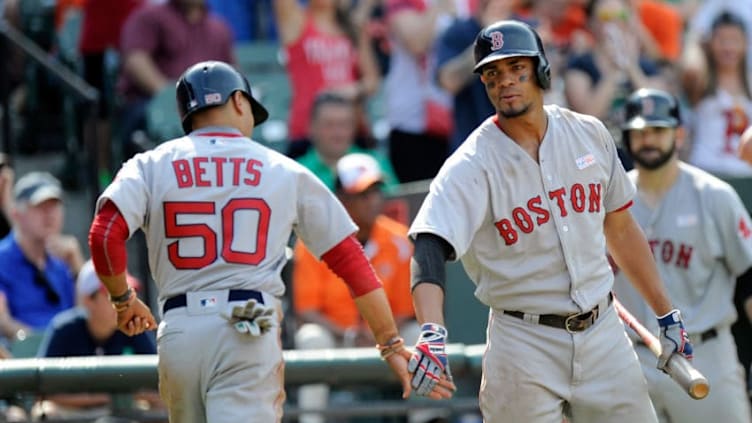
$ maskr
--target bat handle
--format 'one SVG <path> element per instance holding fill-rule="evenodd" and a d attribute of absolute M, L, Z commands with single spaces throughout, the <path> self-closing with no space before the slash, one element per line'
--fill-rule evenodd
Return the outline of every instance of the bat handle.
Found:
<path fill-rule="evenodd" d="M 680 386 L 684 387 L 692 398 L 697 400 L 705 398 L 708 395 L 710 388 L 708 380 L 698 371 L 693 367 L 685 357 L 678 353 L 674 353 L 669 360 L 665 370 L 674 380 L 678 382 Z"/>

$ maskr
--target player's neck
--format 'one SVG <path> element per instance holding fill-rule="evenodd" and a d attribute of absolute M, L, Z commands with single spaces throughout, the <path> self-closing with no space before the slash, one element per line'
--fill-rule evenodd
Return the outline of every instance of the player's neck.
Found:
<path fill-rule="evenodd" d="M 656 202 L 663 198 L 666 192 L 674 185 L 679 174 L 679 167 L 677 158 L 673 158 L 667 163 L 659 169 L 652 170 L 638 169 L 637 186 L 638 190 L 644 198 L 651 199 Z"/>
<path fill-rule="evenodd" d="M 532 143 L 540 145 L 546 133 L 548 125 L 548 120 L 546 112 L 542 108 L 538 111 L 532 111 L 524 115 L 512 118 L 506 118 L 497 114 L 497 123 L 499 127 L 508 137 L 521 146 Z"/>

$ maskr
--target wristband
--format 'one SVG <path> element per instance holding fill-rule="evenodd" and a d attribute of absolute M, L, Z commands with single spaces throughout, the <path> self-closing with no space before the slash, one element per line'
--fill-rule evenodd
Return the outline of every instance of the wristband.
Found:
<path fill-rule="evenodd" d="M 119 296 L 114 297 L 110 295 L 110 300 L 114 309 L 119 313 L 129 308 L 132 303 L 136 298 L 135 293 L 131 287 L 128 287 L 127 291 L 123 294 Z"/>
<path fill-rule="evenodd" d="M 386 344 L 382 345 L 377 345 L 376 348 L 380 351 L 381 359 L 385 360 L 392 355 L 400 351 L 404 348 L 404 340 L 401 336 L 396 336 L 389 339 Z"/>

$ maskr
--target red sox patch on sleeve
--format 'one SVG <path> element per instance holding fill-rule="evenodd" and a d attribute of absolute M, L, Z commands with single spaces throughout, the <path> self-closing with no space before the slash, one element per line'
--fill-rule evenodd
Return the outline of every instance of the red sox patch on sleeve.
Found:
<path fill-rule="evenodd" d="M 749 225 L 745 218 L 743 216 L 739 218 L 738 228 L 739 232 L 744 239 L 749 239 L 752 235 L 752 230 Z"/>

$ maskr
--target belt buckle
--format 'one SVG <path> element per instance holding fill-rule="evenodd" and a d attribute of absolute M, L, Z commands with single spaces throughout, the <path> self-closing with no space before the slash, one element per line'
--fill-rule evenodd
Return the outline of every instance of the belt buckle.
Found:
<path fill-rule="evenodd" d="M 593 318 L 593 311 L 588 312 L 579 314 L 574 314 L 567 317 L 565 321 L 564 328 L 568 333 L 572 334 L 583 331 L 591 326 Z M 582 318 L 586 316 L 586 318 Z"/>

